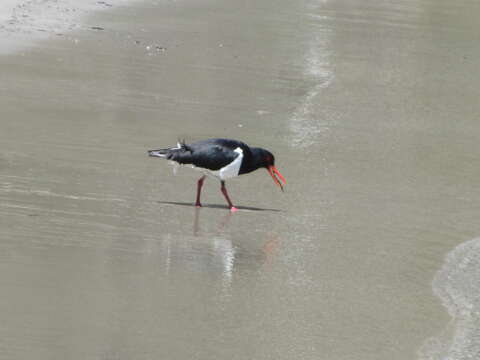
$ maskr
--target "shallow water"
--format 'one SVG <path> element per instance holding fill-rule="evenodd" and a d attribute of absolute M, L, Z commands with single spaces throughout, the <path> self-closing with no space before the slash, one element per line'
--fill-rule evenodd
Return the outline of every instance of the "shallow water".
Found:
<path fill-rule="evenodd" d="M 452 326 L 441 295 L 430 286 L 448 251 L 478 235 L 479 187 L 478 180 L 479 88 L 476 35 L 479 6 L 474 2 L 410 1 L 361 3 L 346 1 L 201 2 L 149 2 L 88 17 L 82 30 L 46 41 L 25 52 L 2 56 L 0 180 L 0 284 L 1 288 L 0 357 L 48 359 L 381 359 L 442 358 L 460 321 Z M 280 193 L 264 170 L 226 183 L 234 203 L 242 209 L 233 215 L 227 211 L 217 183 L 207 180 L 203 195 L 204 209 L 193 208 L 198 173 L 182 167 L 175 178 L 168 163 L 146 157 L 146 149 L 174 145 L 179 137 L 190 141 L 217 136 L 237 138 L 271 150 L 288 182 L 285 193 Z M 474 315 L 467 326 L 479 324 Z"/>

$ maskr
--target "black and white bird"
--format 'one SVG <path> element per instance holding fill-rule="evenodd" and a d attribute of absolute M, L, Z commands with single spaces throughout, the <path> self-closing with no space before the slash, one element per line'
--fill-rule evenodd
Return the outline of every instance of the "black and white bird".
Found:
<path fill-rule="evenodd" d="M 228 195 L 225 185 L 226 180 L 240 175 L 249 173 L 261 168 L 266 168 L 276 184 L 283 190 L 283 186 L 281 180 L 285 184 L 285 179 L 275 167 L 275 159 L 272 153 L 262 148 L 255 147 L 251 147 L 240 141 L 230 139 L 216 138 L 199 141 L 189 144 L 179 142 L 176 147 L 148 151 L 149 156 L 156 157 L 165 158 L 179 164 L 189 164 L 193 167 L 202 171 L 205 174 L 197 181 L 197 187 L 196 206 L 201 208 L 200 195 L 202 186 L 207 175 L 219 179 L 221 183 L 221 190 L 226 200 L 231 211 L 237 211 Z"/>

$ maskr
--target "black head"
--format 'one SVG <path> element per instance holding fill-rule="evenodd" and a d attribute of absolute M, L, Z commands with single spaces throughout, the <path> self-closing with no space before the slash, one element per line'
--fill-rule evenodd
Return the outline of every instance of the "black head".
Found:
<path fill-rule="evenodd" d="M 274 166 L 275 162 L 275 159 L 273 154 L 267 150 L 260 148 L 258 148 L 258 150 L 257 154 L 255 154 L 257 157 L 258 167 L 262 167 L 267 168 L 271 166 Z"/>
<path fill-rule="evenodd" d="M 280 180 L 285 184 L 286 182 L 285 178 L 281 174 L 275 167 L 275 159 L 273 154 L 267 150 L 260 148 L 256 148 L 252 151 L 254 158 L 255 156 L 256 168 L 265 167 L 269 173 L 272 177 L 274 181 L 281 189 L 283 192 L 283 186 Z"/>

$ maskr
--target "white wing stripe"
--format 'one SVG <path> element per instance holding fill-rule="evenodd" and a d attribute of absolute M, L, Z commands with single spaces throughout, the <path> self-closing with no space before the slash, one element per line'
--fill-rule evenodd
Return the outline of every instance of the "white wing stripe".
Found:
<path fill-rule="evenodd" d="M 242 163 L 243 157 L 243 153 L 242 148 L 238 147 L 233 151 L 239 154 L 238 155 L 231 163 L 224 167 L 219 170 L 219 176 L 221 180 L 226 180 L 224 179 L 232 178 L 238 176 L 239 171 Z"/>

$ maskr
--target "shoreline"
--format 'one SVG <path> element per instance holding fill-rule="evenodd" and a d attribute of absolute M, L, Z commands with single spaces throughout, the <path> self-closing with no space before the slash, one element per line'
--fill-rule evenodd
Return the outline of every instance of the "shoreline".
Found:
<path fill-rule="evenodd" d="M 451 319 L 438 334 L 427 339 L 419 352 L 421 360 L 431 359 L 436 360 L 448 359 L 457 360 L 477 358 L 480 353 L 480 344 L 471 340 L 479 338 L 478 322 L 480 303 L 479 288 L 474 286 L 480 275 L 480 239 L 478 237 L 461 243 L 446 254 L 442 265 L 436 273 L 432 283 L 432 290 L 441 302 Z"/>

